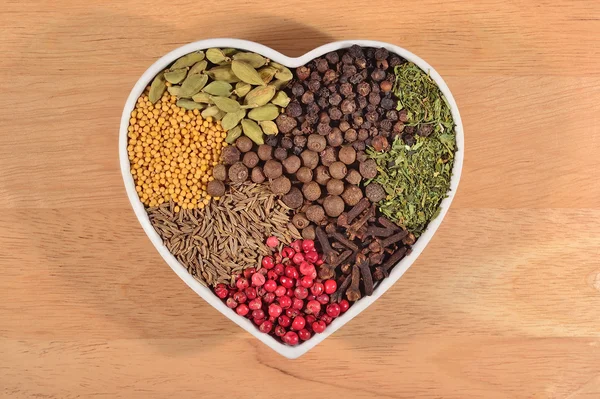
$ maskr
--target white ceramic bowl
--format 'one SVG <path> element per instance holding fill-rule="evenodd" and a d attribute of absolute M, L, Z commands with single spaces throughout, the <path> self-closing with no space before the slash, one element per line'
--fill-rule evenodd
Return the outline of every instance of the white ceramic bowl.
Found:
<path fill-rule="evenodd" d="M 168 264 L 185 283 L 207 302 L 235 323 L 277 352 L 290 359 L 297 358 L 321 342 L 373 303 L 395 283 L 414 262 L 430 241 L 443 219 L 455 195 L 461 175 L 464 155 L 464 139 L 462 121 L 455 100 L 443 79 L 428 63 L 412 53 L 400 47 L 384 42 L 361 40 L 338 41 L 321 46 L 297 58 L 290 58 L 266 46 L 253 42 L 235 39 L 220 38 L 199 41 L 182 46 L 165 55 L 148 68 L 134 86 L 124 107 L 120 125 L 119 152 L 121 170 L 127 193 L 136 215 L 146 233 L 160 254 Z M 452 180 L 448 197 L 442 201 L 440 214 L 432 221 L 413 247 L 412 253 L 400 261 L 392 270 L 388 278 L 384 279 L 375 290 L 372 296 L 363 298 L 357 302 L 344 314 L 333 321 L 322 334 L 317 334 L 309 340 L 294 347 L 284 345 L 268 335 L 260 332 L 251 321 L 236 314 L 208 289 L 195 280 L 162 243 L 161 239 L 150 223 L 148 216 L 136 192 L 133 178 L 131 174 L 127 151 L 127 132 L 130 114 L 134 107 L 137 99 L 143 92 L 145 88 L 157 74 L 178 58 L 193 51 L 214 47 L 227 48 L 236 48 L 258 53 L 290 68 L 295 68 L 331 51 L 349 47 L 354 44 L 366 47 L 384 47 L 390 51 L 418 65 L 422 70 L 427 71 L 440 88 L 448 101 L 456 127 L 457 150 L 454 163 Z"/>

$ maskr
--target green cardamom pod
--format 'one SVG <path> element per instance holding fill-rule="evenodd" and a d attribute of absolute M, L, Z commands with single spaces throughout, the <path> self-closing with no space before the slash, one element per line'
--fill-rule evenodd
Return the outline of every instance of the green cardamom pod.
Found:
<path fill-rule="evenodd" d="M 264 83 L 267 84 L 271 82 L 275 75 L 278 71 L 277 69 L 271 66 L 265 66 L 258 71 Z"/>
<path fill-rule="evenodd" d="M 205 60 L 202 60 L 193 65 L 190 69 L 189 72 L 190 76 L 192 74 L 197 74 L 201 73 L 207 68 L 208 64 L 209 63 Z"/>
<path fill-rule="evenodd" d="M 167 72 L 165 72 L 165 79 L 169 82 L 173 84 L 177 84 L 183 81 L 187 75 L 187 71 L 188 72 L 186 68 L 182 68 L 180 69 L 174 70 Z"/>
<path fill-rule="evenodd" d="M 286 87 L 289 82 L 290 81 L 286 81 L 277 79 L 271 83 L 277 90 L 279 90 L 285 87 Z"/>
<path fill-rule="evenodd" d="M 253 107 L 262 106 L 268 103 L 274 96 L 276 92 L 275 86 L 270 85 L 265 86 L 259 86 L 253 89 L 247 93 L 244 100 L 245 104 Z"/>
<path fill-rule="evenodd" d="M 164 76 L 164 72 L 160 72 L 154 79 L 151 84 L 149 92 L 149 101 L 154 104 L 161 98 L 167 87 L 166 84 L 166 80 Z"/>
<path fill-rule="evenodd" d="M 242 135 L 243 129 L 242 131 L 242 126 L 238 125 L 239 126 L 236 126 L 230 130 L 228 130 L 225 140 L 228 144 L 232 144 Z"/>
<path fill-rule="evenodd" d="M 233 60 L 231 64 L 231 68 L 233 72 L 241 81 L 254 85 L 263 85 L 265 84 L 256 69 L 246 62 L 237 60 Z"/>
<path fill-rule="evenodd" d="M 226 49 L 222 49 L 222 51 L 227 57 L 231 57 L 238 52 L 238 49 L 232 48 L 224 48 Z"/>
<path fill-rule="evenodd" d="M 253 87 L 249 84 L 244 82 L 238 82 L 235 87 L 235 94 L 240 98 L 245 96 L 252 88 Z"/>
<path fill-rule="evenodd" d="M 279 133 L 278 128 L 275 122 L 271 121 L 260 121 L 259 124 L 263 131 L 266 135 L 275 135 Z"/>
<path fill-rule="evenodd" d="M 211 68 L 210 70 L 206 71 L 206 74 L 214 80 L 219 81 L 224 81 L 230 83 L 235 83 L 241 80 L 233 73 L 231 65 L 222 65 L 224 66 L 219 66 Z"/>
<path fill-rule="evenodd" d="M 170 70 L 174 70 L 184 68 L 190 67 L 196 63 L 202 61 L 205 57 L 204 51 L 198 51 L 196 52 L 190 53 L 182 57 L 175 61 L 175 63 L 171 66 Z"/>
<path fill-rule="evenodd" d="M 220 110 L 217 114 L 213 116 L 213 119 L 217 121 L 222 120 L 223 117 L 226 116 L 227 113 L 223 111 Z"/>
<path fill-rule="evenodd" d="M 167 87 L 167 90 L 171 95 L 179 97 L 181 86 L 175 85 L 173 86 L 171 86 Z"/>
<path fill-rule="evenodd" d="M 271 101 L 271 103 L 272 103 L 278 106 L 285 108 L 290 102 L 291 101 L 287 94 L 283 91 L 278 91 Z"/>
<path fill-rule="evenodd" d="M 179 96 L 182 98 L 190 98 L 199 92 L 206 84 L 208 80 L 208 76 L 204 74 L 193 74 L 195 75 L 190 75 L 185 79 L 181 85 Z"/>
<path fill-rule="evenodd" d="M 246 112 L 245 110 L 239 110 L 239 111 L 231 113 L 227 113 L 223 118 L 221 122 L 221 124 L 222 128 L 226 131 L 228 131 L 236 127 L 245 116 Z"/>
<path fill-rule="evenodd" d="M 227 97 L 213 96 L 212 99 L 215 105 L 221 110 L 227 113 L 236 112 L 240 110 L 240 104 L 235 100 L 233 100 Z"/>
<path fill-rule="evenodd" d="M 213 81 L 203 88 L 202 91 L 209 94 L 216 96 L 222 96 L 226 97 L 230 95 L 233 88 L 231 84 L 223 81 Z"/>
<path fill-rule="evenodd" d="M 212 117 L 216 116 L 220 111 L 218 107 L 216 106 L 212 106 L 208 107 L 201 112 L 201 115 L 203 118 Z"/>
<path fill-rule="evenodd" d="M 252 119 L 256 121 L 263 121 L 272 120 L 276 119 L 280 112 L 278 107 L 272 104 L 269 104 L 253 109 L 248 113 L 248 118 Z"/>
<path fill-rule="evenodd" d="M 213 102 L 210 94 L 202 92 L 200 92 L 192 97 L 193 101 L 201 103 L 213 104 Z"/>
<path fill-rule="evenodd" d="M 229 63 L 231 60 L 228 56 L 225 55 L 221 49 L 215 48 L 211 48 L 206 51 L 206 57 L 209 61 L 213 63 L 213 64 L 222 65 Z"/>
<path fill-rule="evenodd" d="M 240 52 L 235 54 L 232 58 L 238 60 L 246 62 L 254 68 L 259 68 L 267 64 L 269 61 L 268 59 L 260 55 L 255 53 L 245 52 Z"/>
<path fill-rule="evenodd" d="M 202 104 L 186 99 L 181 99 L 177 100 L 176 105 L 180 107 L 188 110 L 192 110 L 196 109 L 201 110 L 205 108 L 207 104 Z"/>
<path fill-rule="evenodd" d="M 286 82 L 292 79 L 293 75 L 291 71 L 286 67 L 280 64 L 275 62 L 271 62 L 270 65 L 271 66 L 277 69 L 277 73 L 275 74 L 275 78 L 279 80 L 286 81 Z"/>
<path fill-rule="evenodd" d="M 264 144 L 263 134 L 262 130 L 258 124 L 252 120 L 248 119 L 243 119 L 241 122 L 243 133 L 258 145 Z"/>

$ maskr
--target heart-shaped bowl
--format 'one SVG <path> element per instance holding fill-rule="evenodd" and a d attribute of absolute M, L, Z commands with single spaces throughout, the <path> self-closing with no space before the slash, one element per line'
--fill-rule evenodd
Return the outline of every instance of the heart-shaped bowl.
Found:
<path fill-rule="evenodd" d="M 178 48 L 165 55 L 148 68 L 139 79 L 131 91 L 124 107 L 120 125 L 119 152 L 121 171 L 128 196 L 137 217 L 147 235 L 162 257 L 178 276 L 203 299 L 228 318 L 280 354 L 291 359 L 297 358 L 314 347 L 351 320 L 375 301 L 389 289 L 406 271 L 418 257 L 432 238 L 447 212 L 456 192 L 461 174 L 464 156 L 464 138 L 462 122 L 457 105 L 447 85 L 433 67 L 416 55 L 398 46 L 384 42 L 365 40 L 350 40 L 333 42 L 316 48 L 297 58 L 288 57 L 268 47 L 254 42 L 236 39 L 216 38 L 191 43 Z M 360 299 L 343 314 L 332 322 L 323 333 L 317 334 L 307 341 L 295 346 L 289 346 L 279 342 L 269 335 L 260 332 L 250 320 L 238 315 L 224 304 L 213 292 L 196 281 L 168 250 L 152 226 L 143 204 L 139 199 L 131 173 L 127 150 L 127 139 L 129 118 L 138 98 L 157 74 L 178 58 L 193 51 L 215 47 L 222 48 L 234 48 L 258 53 L 289 68 L 295 68 L 306 64 L 310 61 L 329 52 L 349 47 L 355 44 L 364 47 L 384 47 L 389 51 L 396 54 L 413 63 L 428 73 L 438 86 L 447 100 L 456 126 L 455 130 L 457 147 L 448 196 L 441 202 L 441 210 L 436 218 L 431 221 L 426 230 L 412 247 L 412 253 L 401 260 L 391 271 L 388 278 L 381 281 L 371 296 Z"/>

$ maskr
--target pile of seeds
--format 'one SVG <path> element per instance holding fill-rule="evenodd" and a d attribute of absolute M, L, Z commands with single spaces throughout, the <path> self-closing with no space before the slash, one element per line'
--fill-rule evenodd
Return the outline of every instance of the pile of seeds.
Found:
<path fill-rule="evenodd" d="M 263 185 L 245 183 L 232 186 L 230 191 L 218 200 L 213 200 L 205 209 L 183 210 L 176 212 L 172 202 L 147 209 L 151 223 L 163 240 L 165 245 L 181 264 L 185 266 L 194 277 L 204 285 L 233 282 L 236 274 L 249 267 L 254 267 L 261 262 L 263 256 L 271 255 L 271 250 L 263 243 L 266 236 L 275 236 L 284 243 L 289 243 L 300 236 L 297 230 L 289 223 L 288 208 Z"/>

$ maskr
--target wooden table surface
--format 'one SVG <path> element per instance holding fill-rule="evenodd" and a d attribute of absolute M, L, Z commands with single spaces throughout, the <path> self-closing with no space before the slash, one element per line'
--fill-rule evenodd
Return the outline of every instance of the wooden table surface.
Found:
<path fill-rule="evenodd" d="M 0 397 L 5 398 L 248 398 L 295 397 L 352 398 L 600 398 L 600 28 L 600 4 L 596 1 L 547 1 L 491 0 L 472 2 L 430 0 L 349 2 L 345 0 L 266 2 L 223 0 L 185 1 L 3 1 L 0 10 Z M 120 115 L 130 89 L 143 71 L 161 55 L 183 44 L 208 37 L 235 37 L 258 41 L 294 57 L 331 40 L 366 38 L 396 43 L 422 56 L 442 74 L 459 104 L 466 132 L 466 159 L 457 197 L 435 238 L 403 278 L 375 304 L 306 355 L 295 361 L 284 359 L 226 319 L 185 286 L 160 257 L 138 223 L 126 197 L 119 170 L 117 144 Z"/>

